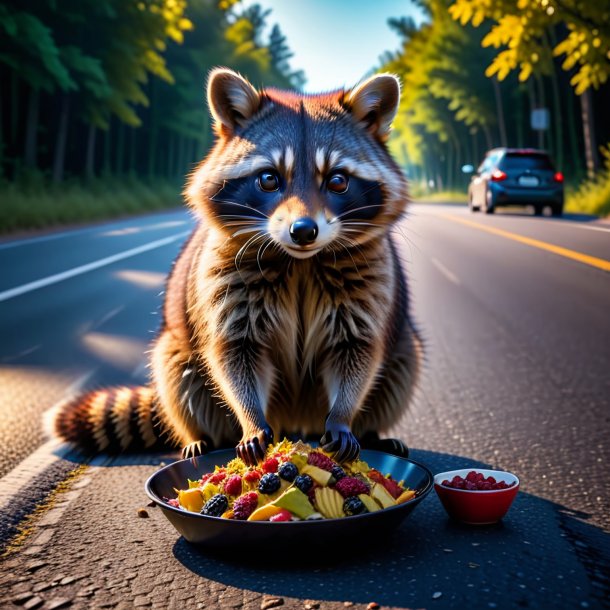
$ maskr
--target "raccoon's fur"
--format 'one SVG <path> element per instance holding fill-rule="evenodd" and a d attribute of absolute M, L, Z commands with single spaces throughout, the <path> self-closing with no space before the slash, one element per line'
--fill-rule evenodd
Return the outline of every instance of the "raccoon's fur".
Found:
<path fill-rule="evenodd" d="M 274 435 L 323 435 L 322 445 L 341 460 L 356 457 L 360 438 L 373 438 L 395 424 L 407 407 L 418 374 L 421 346 L 410 318 L 406 281 L 389 229 L 401 218 L 408 200 L 406 180 L 384 145 L 399 102 L 399 83 L 392 74 L 375 75 L 352 90 L 319 95 L 306 95 L 270 89 L 258 91 L 240 75 L 224 68 L 212 71 L 208 85 L 208 102 L 218 136 L 214 147 L 190 178 L 185 196 L 200 222 L 174 264 L 166 289 L 163 324 L 152 351 L 152 389 L 122 389 L 96 392 L 65 404 L 56 414 L 56 432 L 70 442 L 99 451 L 128 449 L 133 443 L 153 447 L 162 436 L 169 445 L 186 447 L 186 454 L 236 443 L 238 454 L 251 463 L 259 459 Z"/>

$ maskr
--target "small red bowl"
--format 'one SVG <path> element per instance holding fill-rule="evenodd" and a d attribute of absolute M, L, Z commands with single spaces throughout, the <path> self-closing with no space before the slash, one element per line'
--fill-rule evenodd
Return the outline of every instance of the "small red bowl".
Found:
<path fill-rule="evenodd" d="M 445 509 L 451 518 L 469 524 L 483 525 L 496 523 L 504 517 L 511 505 L 518 492 L 520 483 L 518 477 L 510 472 L 470 468 L 440 473 L 434 476 L 434 487 L 439 498 Z M 473 470 L 478 473 L 482 473 L 485 478 L 492 476 L 498 481 L 503 481 L 507 484 L 515 483 L 511 487 L 497 490 L 465 490 L 448 487 L 441 484 L 445 480 L 451 481 L 456 475 L 464 478 Z"/>

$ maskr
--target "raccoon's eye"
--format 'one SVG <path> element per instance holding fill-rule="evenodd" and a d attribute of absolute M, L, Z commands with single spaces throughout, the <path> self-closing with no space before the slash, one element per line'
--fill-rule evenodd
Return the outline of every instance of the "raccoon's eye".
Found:
<path fill-rule="evenodd" d="M 345 193 L 348 189 L 349 183 L 349 179 L 345 174 L 337 172 L 331 175 L 328 179 L 326 185 L 328 190 L 336 194 L 341 194 Z"/>
<path fill-rule="evenodd" d="M 267 171 L 262 171 L 258 176 L 257 182 L 262 191 L 269 192 L 273 192 L 279 189 L 280 182 L 279 177 L 275 172 Z"/>

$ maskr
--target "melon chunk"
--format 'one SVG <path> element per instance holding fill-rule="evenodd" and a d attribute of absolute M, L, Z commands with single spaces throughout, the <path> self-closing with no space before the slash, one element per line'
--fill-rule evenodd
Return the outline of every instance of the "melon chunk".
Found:
<path fill-rule="evenodd" d="M 323 487 L 328 486 L 331 478 L 332 478 L 332 473 L 315 466 L 308 464 L 302 467 L 302 474 L 307 474 L 317 483 Z"/>
<path fill-rule="evenodd" d="M 274 506 L 286 509 L 301 519 L 305 519 L 315 512 L 313 507 L 308 498 L 309 497 L 296 487 L 291 487 L 272 503 Z"/>
<path fill-rule="evenodd" d="M 317 508 L 324 517 L 329 518 L 338 518 L 346 516 L 343 510 L 344 500 L 340 493 L 335 490 L 328 487 L 320 487 L 315 490 L 315 496 Z"/>
<path fill-rule="evenodd" d="M 372 513 L 382 509 L 381 508 L 380 505 L 370 496 L 366 494 L 361 494 L 357 496 L 363 503 L 368 512 Z"/>

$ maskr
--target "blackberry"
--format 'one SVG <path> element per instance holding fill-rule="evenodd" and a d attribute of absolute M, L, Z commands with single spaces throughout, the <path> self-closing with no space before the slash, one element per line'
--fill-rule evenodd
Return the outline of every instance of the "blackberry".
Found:
<path fill-rule="evenodd" d="M 353 496 L 346 499 L 343 505 L 343 510 L 346 515 L 355 515 L 367 512 L 363 502 L 357 496 Z"/>
<path fill-rule="evenodd" d="M 295 482 L 296 487 L 304 493 L 308 494 L 307 493 L 313 486 L 313 481 L 310 476 L 305 474 L 306 475 L 300 475 L 296 477 Z"/>
<path fill-rule="evenodd" d="M 284 462 L 279 468 L 278 473 L 281 478 L 289 482 L 293 482 L 298 474 L 298 469 L 293 463 L 289 462 Z"/>
<path fill-rule="evenodd" d="M 280 489 L 281 483 L 280 477 L 275 473 L 267 473 L 262 476 L 259 483 L 258 489 L 261 493 L 266 494 L 271 494 L 275 492 Z"/>
<path fill-rule="evenodd" d="M 337 464 L 337 465 L 333 466 L 331 472 L 335 480 L 338 481 L 346 477 L 347 476 L 345 472 L 342 467 Z"/>
<path fill-rule="evenodd" d="M 201 514 L 209 516 L 220 517 L 228 508 L 229 503 L 227 497 L 223 494 L 216 494 L 209 500 L 205 504 L 201 510 Z"/>

